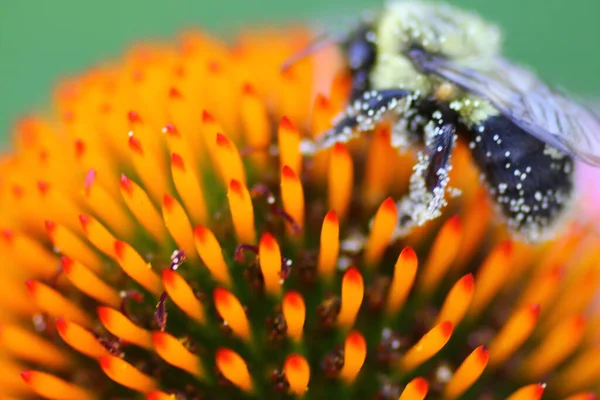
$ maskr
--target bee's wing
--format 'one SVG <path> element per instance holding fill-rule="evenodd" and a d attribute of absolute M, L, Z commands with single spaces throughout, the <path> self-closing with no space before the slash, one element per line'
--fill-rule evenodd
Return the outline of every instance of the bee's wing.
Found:
<path fill-rule="evenodd" d="M 504 115 L 512 120 L 523 129 L 548 144 L 589 164 L 600 166 L 600 119 L 589 110 L 548 87 L 529 71 L 500 58 L 491 68 L 469 68 L 436 56 L 427 56 L 414 60 L 427 72 L 435 74 L 487 100 Z"/>

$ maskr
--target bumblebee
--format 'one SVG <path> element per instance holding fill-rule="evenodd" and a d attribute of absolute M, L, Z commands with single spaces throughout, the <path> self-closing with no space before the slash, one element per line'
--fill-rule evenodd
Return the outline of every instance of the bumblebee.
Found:
<path fill-rule="evenodd" d="M 418 150 L 418 161 L 413 170 L 408 194 L 398 202 L 400 234 L 440 216 L 446 202 L 453 149 L 459 139 L 468 145 L 483 180 L 510 230 L 527 241 L 536 242 L 549 238 L 567 214 L 574 196 L 574 171 L 576 159 L 600 167 L 600 120 L 588 110 L 545 84 L 528 70 L 501 57 L 501 34 L 498 28 L 474 14 L 448 5 L 411 1 L 395 1 L 388 4 L 373 18 L 362 23 L 341 41 L 341 48 L 352 77 L 352 89 L 347 109 L 334 122 L 334 127 L 317 138 L 314 149 L 318 151 L 370 131 L 385 117 L 393 121 L 392 146 Z"/>

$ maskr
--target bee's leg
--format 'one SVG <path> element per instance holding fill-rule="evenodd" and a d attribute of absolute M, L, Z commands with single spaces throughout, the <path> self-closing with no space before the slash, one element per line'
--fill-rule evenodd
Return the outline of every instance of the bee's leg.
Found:
<path fill-rule="evenodd" d="M 399 89 L 392 89 L 379 91 L 371 90 L 365 92 L 358 98 L 338 117 L 334 127 L 328 131 L 317 137 L 314 143 L 306 143 L 303 150 L 304 154 L 310 154 L 320 150 L 328 148 L 339 142 L 347 142 L 361 133 L 372 130 L 387 112 L 394 110 L 399 106 L 399 101 L 413 95 L 411 91 Z"/>
<path fill-rule="evenodd" d="M 403 236 L 416 226 L 421 226 L 426 222 L 440 216 L 442 208 L 447 204 L 445 196 L 446 189 L 449 182 L 449 174 L 451 167 L 451 155 L 456 141 L 455 126 L 451 123 L 443 123 L 434 127 L 432 124 L 425 128 L 425 134 L 426 150 L 418 153 L 418 162 L 410 179 L 409 193 L 397 203 L 399 215 L 396 237 Z"/>

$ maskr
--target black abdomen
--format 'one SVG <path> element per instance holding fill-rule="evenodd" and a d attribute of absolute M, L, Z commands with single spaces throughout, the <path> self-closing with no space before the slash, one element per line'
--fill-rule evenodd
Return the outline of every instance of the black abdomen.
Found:
<path fill-rule="evenodd" d="M 469 143 L 473 156 L 490 188 L 490 192 L 497 202 L 508 221 L 508 226 L 532 240 L 539 240 L 548 229 L 563 213 L 568 205 L 573 189 L 573 161 L 571 157 L 557 151 L 521 129 L 510 120 L 502 116 L 496 116 L 488 119 L 473 130 L 462 135 Z"/>

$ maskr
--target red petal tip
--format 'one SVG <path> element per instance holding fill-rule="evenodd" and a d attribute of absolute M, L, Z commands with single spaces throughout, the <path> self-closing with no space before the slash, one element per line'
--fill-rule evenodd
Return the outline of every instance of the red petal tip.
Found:
<path fill-rule="evenodd" d="M 175 125 L 171 124 L 167 124 L 163 127 L 162 132 L 171 136 L 173 136 L 180 137 L 179 132 Z"/>
<path fill-rule="evenodd" d="M 282 174 L 284 178 L 289 179 L 296 179 L 297 177 L 295 173 L 292 168 L 286 165 L 282 168 Z"/>
<path fill-rule="evenodd" d="M 280 124 L 280 128 L 283 129 L 294 131 L 296 130 L 296 128 L 292 121 L 286 116 L 284 116 L 281 121 Z"/>
<path fill-rule="evenodd" d="M 130 123 L 137 123 L 141 122 L 141 119 L 138 113 L 134 111 L 129 111 L 127 115 L 127 117 Z"/>
<path fill-rule="evenodd" d="M 208 122 L 213 122 L 215 121 L 214 117 L 208 112 L 209 111 L 203 110 L 202 117 L 203 122 L 207 123 Z"/>
<path fill-rule="evenodd" d="M 20 374 L 23 380 L 27 383 L 29 383 L 32 377 L 32 371 L 22 371 Z"/>
<path fill-rule="evenodd" d="M 181 170 L 185 170 L 185 164 L 182 158 L 179 154 L 175 153 L 174 152 L 171 156 L 171 162 L 173 166 Z"/>
<path fill-rule="evenodd" d="M 66 272 L 64 273 L 69 274 L 71 272 L 74 261 L 71 259 L 65 256 L 64 255 L 61 259 L 61 261 L 62 269 Z"/>
<path fill-rule="evenodd" d="M 444 321 L 440 323 L 440 329 L 444 337 L 450 337 L 452 334 L 453 330 L 453 326 L 452 322 L 448 321 Z"/>
<path fill-rule="evenodd" d="M 165 209 L 169 212 L 171 211 L 174 204 L 175 199 L 171 196 L 169 194 L 165 194 L 163 197 L 163 205 Z"/>
<path fill-rule="evenodd" d="M 125 247 L 125 243 L 117 240 L 114 244 L 115 253 L 117 257 L 117 258 L 122 259 L 124 256 Z"/>

